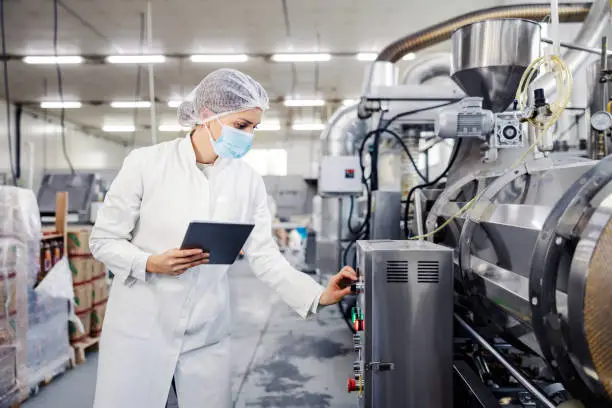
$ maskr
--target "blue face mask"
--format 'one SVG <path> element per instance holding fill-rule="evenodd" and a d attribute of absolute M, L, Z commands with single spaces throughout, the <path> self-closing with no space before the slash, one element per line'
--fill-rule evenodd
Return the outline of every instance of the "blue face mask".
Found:
<path fill-rule="evenodd" d="M 218 156 L 222 158 L 235 159 L 243 157 L 251 148 L 253 141 L 253 134 L 233 128 L 224 124 L 219 121 L 222 127 L 221 134 L 219 138 L 215 141 L 209 131 L 210 140 L 214 150 Z"/>

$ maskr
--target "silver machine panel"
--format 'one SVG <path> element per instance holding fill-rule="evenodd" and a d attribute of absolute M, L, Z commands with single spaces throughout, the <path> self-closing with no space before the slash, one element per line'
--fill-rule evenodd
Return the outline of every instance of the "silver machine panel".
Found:
<path fill-rule="evenodd" d="M 414 408 L 418 407 L 439 408 L 448 408 L 453 406 L 452 380 L 453 292 L 453 276 L 452 249 L 424 241 L 411 241 L 375 240 L 357 242 L 357 263 L 361 280 L 353 287 L 358 296 L 357 307 L 353 314 L 356 319 L 355 347 L 359 355 L 354 367 L 355 380 L 349 379 L 349 389 L 352 381 L 360 395 L 360 408 Z"/>
<path fill-rule="evenodd" d="M 372 192 L 373 209 L 371 217 L 370 238 L 375 240 L 378 239 L 400 239 L 401 231 L 401 222 L 400 218 L 401 212 L 401 193 L 398 191 L 383 191 L 380 190 Z"/>

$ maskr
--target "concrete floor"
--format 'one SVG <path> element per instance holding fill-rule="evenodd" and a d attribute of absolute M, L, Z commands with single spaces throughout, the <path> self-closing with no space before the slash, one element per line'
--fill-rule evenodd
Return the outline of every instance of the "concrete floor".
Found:
<path fill-rule="evenodd" d="M 351 372 L 354 355 L 351 349 L 351 336 L 336 307 L 329 307 L 320 312 L 315 318 L 303 321 L 283 303 L 263 284 L 256 279 L 245 262 L 238 262 L 230 272 L 232 287 L 233 327 L 232 331 L 234 408 L 271 408 L 275 407 L 292 408 L 304 407 L 315 408 L 352 408 L 357 406 L 355 396 L 346 394 L 346 379 Z M 89 353 L 85 364 L 81 365 L 59 377 L 23 404 L 22 408 L 88 408 L 92 406 L 97 358 L 96 353 Z M 171 396 L 170 407 L 178 407 Z M 202 408 L 208 408 L 203 401 Z"/>

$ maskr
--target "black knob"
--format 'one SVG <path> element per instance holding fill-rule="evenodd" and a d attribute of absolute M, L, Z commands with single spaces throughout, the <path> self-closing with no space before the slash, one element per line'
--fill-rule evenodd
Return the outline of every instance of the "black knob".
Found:
<path fill-rule="evenodd" d="M 534 95 L 535 107 L 541 107 L 546 105 L 546 99 L 544 93 L 544 89 L 540 88 L 534 90 Z"/>
<path fill-rule="evenodd" d="M 587 150 L 587 140 L 585 139 L 580 139 L 579 142 L 579 149 L 582 150 Z"/>

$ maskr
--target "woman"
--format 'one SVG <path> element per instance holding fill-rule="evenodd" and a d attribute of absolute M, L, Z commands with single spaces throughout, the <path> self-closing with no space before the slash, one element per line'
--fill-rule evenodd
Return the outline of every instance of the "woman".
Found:
<path fill-rule="evenodd" d="M 208 265 L 208 255 L 198 250 L 178 250 L 189 223 L 194 220 L 253 223 L 255 227 L 244 247 L 244 252 L 256 276 L 268 285 L 303 318 L 315 313 L 319 307 L 336 303 L 350 291 L 349 283 L 357 278 L 352 268 L 344 268 L 323 288 L 308 276 L 292 268 L 280 254 L 271 237 L 271 222 L 263 180 L 245 163 L 238 159 L 247 153 L 252 143 L 254 131 L 268 105 L 268 97 L 261 85 L 248 76 L 235 70 L 223 69 L 213 72 L 204 78 L 178 110 L 180 123 L 193 129 L 188 137 L 136 150 L 129 154 L 106 196 L 91 234 L 90 245 L 94 257 L 104 263 L 115 275 L 107 308 L 100 348 L 94 408 L 164 408 L 171 382 L 175 383 L 180 408 L 223 408 L 231 406 L 229 346 L 230 311 L 227 266 Z"/>

